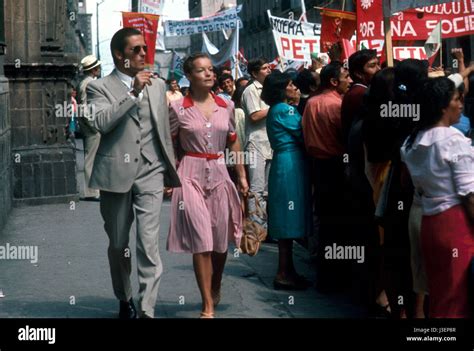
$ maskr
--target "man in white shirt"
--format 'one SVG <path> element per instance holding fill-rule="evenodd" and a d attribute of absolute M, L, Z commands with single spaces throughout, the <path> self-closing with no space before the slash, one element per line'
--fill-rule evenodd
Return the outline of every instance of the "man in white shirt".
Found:
<path fill-rule="evenodd" d="M 248 71 L 251 75 L 253 80 L 247 87 L 244 92 L 242 98 L 242 106 L 246 116 L 246 120 L 245 124 L 247 145 L 246 146 L 246 151 L 255 155 L 254 159 L 255 164 L 248 167 L 250 186 L 250 192 L 255 194 L 263 209 L 265 208 L 264 202 L 266 198 L 268 189 L 268 178 L 271 164 L 272 152 L 266 129 L 266 117 L 270 107 L 264 103 L 260 96 L 263 88 L 263 84 L 266 78 L 271 72 L 270 66 L 264 59 L 260 58 L 261 59 L 251 60 L 248 65 Z M 249 198 L 249 212 L 256 212 L 255 198 Z M 264 218 L 259 218 L 262 223 L 266 222 L 266 215 L 263 215 Z"/>

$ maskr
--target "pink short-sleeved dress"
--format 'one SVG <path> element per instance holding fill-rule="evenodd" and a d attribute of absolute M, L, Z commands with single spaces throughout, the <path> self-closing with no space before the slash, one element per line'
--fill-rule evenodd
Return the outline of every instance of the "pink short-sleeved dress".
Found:
<path fill-rule="evenodd" d="M 167 243 L 167 251 L 182 253 L 194 253 L 213 252 L 223 253 L 227 251 L 229 242 L 234 242 L 238 248 L 242 234 L 242 215 L 239 196 L 237 190 L 228 173 L 224 158 L 204 158 L 204 154 L 213 155 L 224 153 L 228 139 L 236 139 L 233 117 L 233 104 L 215 95 L 215 108 L 212 117 L 208 120 L 194 104 L 192 99 L 188 96 L 182 99 L 171 103 L 170 112 L 171 135 L 184 153 L 177 170 L 183 187 L 173 189 L 170 228 Z"/>

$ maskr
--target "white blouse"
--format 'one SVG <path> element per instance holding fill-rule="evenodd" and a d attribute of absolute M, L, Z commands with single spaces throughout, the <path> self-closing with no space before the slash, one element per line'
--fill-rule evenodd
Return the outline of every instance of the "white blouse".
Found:
<path fill-rule="evenodd" d="M 474 149 L 471 145 L 471 139 L 467 138 L 457 129 L 449 127 L 435 127 L 418 134 L 411 148 L 407 149 L 407 139 L 401 149 L 401 159 L 407 166 L 415 187 L 415 191 L 421 194 L 421 198 L 424 215 L 435 215 L 461 203 L 461 198 L 474 192 Z"/>

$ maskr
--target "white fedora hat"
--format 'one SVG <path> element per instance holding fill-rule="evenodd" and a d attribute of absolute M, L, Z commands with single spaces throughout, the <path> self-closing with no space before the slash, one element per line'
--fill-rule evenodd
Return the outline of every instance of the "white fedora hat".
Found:
<path fill-rule="evenodd" d="M 93 55 L 89 55 L 85 57 L 81 60 L 82 71 L 86 71 L 90 70 L 101 65 L 101 62 Z"/>

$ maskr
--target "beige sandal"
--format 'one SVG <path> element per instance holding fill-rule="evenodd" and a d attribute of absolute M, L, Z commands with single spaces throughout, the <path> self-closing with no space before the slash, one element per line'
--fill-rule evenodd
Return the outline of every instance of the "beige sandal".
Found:
<path fill-rule="evenodd" d="M 200 318 L 203 319 L 213 319 L 214 317 L 214 313 L 210 313 L 202 312 L 200 314 Z"/>

